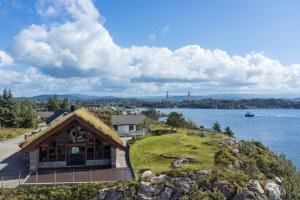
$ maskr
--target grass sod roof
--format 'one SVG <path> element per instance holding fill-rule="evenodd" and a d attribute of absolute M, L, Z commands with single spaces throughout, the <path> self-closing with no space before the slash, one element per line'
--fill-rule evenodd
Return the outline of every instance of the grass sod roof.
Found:
<path fill-rule="evenodd" d="M 59 126 L 65 121 L 74 116 L 78 117 L 98 130 L 102 133 L 110 138 L 116 142 L 120 145 L 124 147 L 123 143 L 117 132 L 103 122 L 92 113 L 85 109 L 85 108 L 81 108 L 77 110 L 68 114 L 55 122 L 46 129 L 36 134 L 29 137 L 21 143 L 20 144 L 21 149 L 23 149 L 34 142 L 35 141 L 42 136 L 46 135 L 48 132 Z"/>

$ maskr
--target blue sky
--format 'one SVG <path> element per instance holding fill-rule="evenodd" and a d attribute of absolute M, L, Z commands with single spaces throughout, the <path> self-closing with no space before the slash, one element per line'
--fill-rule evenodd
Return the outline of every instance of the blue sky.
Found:
<path fill-rule="evenodd" d="M 169 0 L 130 0 L 126 1 L 114 0 L 83 1 L 67 0 L 30 0 L 26 1 L 16 0 L 0 0 L 0 58 L 2 53 L 2 60 L 0 60 L 0 72 L 3 76 L 0 87 L 11 87 L 16 94 L 28 96 L 43 93 L 65 93 L 76 92 L 89 94 L 129 96 L 140 95 L 157 95 L 169 90 L 174 93 L 185 93 L 188 89 L 197 94 L 210 93 L 252 93 L 287 94 L 297 95 L 300 88 L 300 61 L 298 55 L 300 51 L 300 12 L 298 12 L 300 1 L 294 0 L 281 1 L 277 0 L 212 0 L 208 1 L 190 0 L 183 1 Z M 65 87 L 65 82 L 72 83 L 72 87 Z M 67 24 L 73 29 L 65 30 Z M 67 34 L 70 38 L 60 37 Z M 42 38 L 37 33 L 44 33 Z M 48 80 L 46 84 L 41 80 Z M 82 45 L 76 47 L 76 43 Z M 5 55 L 10 59 L 4 59 Z"/>

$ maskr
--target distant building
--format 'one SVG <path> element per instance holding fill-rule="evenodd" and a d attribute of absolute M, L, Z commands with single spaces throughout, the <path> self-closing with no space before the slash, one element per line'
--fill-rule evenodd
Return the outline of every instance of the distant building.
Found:
<path fill-rule="evenodd" d="M 60 109 L 55 112 L 49 117 L 44 121 L 47 123 L 45 124 L 50 125 L 56 121 L 69 113 L 70 113 L 70 110 L 68 109 Z"/>
<path fill-rule="evenodd" d="M 51 111 L 39 111 L 37 112 L 39 119 L 42 119 L 40 120 L 45 121 L 55 113 Z"/>
<path fill-rule="evenodd" d="M 128 136 L 144 134 L 142 133 L 144 132 L 137 130 L 137 125 L 142 124 L 144 123 L 145 117 L 144 115 L 112 115 L 112 124 L 115 129 L 119 134 L 121 136 Z"/>
<path fill-rule="evenodd" d="M 186 96 L 186 101 L 192 101 L 191 94 L 189 90 L 187 97 Z"/>
<path fill-rule="evenodd" d="M 164 100 L 163 101 L 163 102 L 168 103 L 174 102 L 173 101 L 171 97 L 170 98 L 168 91 L 166 92 L 166 96 Z"/>

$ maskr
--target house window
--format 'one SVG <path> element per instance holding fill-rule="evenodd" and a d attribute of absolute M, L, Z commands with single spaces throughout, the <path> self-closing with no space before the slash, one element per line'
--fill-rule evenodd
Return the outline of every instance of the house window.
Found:
<path fill-rule="evenodd" d="M 110 159 L 111 157 L 111 156 L 110 153 L 111 155 L 110 146 L 104 146 L 103 149 L 103 159 Z"/>
<path fill-rule="evenodd" d="M 39 160 L 40 162 L 44 162 L 48 161 L 48 149 L 46 148 L 40 148 L 39 155 Z"/>
<path fill-rule="evenodd" d="M 129 131 L 133 131 L 134 129 L 134 125 L 129 125 Z"/>

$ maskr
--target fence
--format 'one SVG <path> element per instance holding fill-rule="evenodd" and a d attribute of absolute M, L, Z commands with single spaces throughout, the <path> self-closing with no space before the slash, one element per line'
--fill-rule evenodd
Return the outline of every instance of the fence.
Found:
<path fill-rule="evenodd" d="M 68 170 L 70 169 L 62 170 L 41 170 L 34 173 L 29 174 L 20 185 L 40 185 L 73 184 L 84 183 L 105 182 L 126 181 L 133 180 L 134 177 L 130 168 L 112 168 L 108 169 L 84 169 Z"/>
<path fill-rule="evenodd" d="M 26 170 L 21 170 L 16 174 L 12 174 L 4 175 L 0 174 L 0 186 L 2 190 L 5 188 L 13 188 L 17 187 L 21 185 L 23 180 L 25 179 L 28 174 Z"/>

